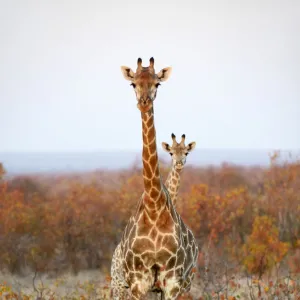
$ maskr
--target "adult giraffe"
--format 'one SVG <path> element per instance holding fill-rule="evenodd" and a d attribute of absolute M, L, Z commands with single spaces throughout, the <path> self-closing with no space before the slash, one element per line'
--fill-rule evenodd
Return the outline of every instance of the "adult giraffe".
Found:
<path fill-rule="evenodd" d="M 194 141 L 185 146 L 185 134 L 182 135 L 180 143 L 177 143 L 176 136 L 172 133 L 171 137 L 173 141 L 171 146 L 167 143 L 163 142 L 162 145 L 163 149 L 171 155 L 172 159 L 172 167 L 168 175 L 165 185 L 169 193 L 174 207 L 176 207 L 178 193 L 180 185 L 180 181 L 181 173 L 185 165 L 188 154 L 195 148 L 196 144 Z M 116 299 L 130 299 L 127 291 L 128 287 L 129 287 L 124 278 L 123 272 L 121 250 L 121 244 L 119 243 L 116 248 L 113 255 L 112 260 L 111 267 L 112 287 L 113 293 Z M 186 288 L 186 292 L 190 289 L 193 273 L 191 273 L 187 281 Z"/>
<path fill-rule="evenodd" d="M 154 68 L 154 59 L 151 57 L 149 67 L 142 67 L 142 61 L 139 57 L 137 64 L 137 69 L 135 73 L 128 67 L 120 67 L 125 78 L 130 81 L 135 91 L 137 100 L 137 107 L 141 111 L 142 125 L 143 152 L 142 156 L 143 162 L 143 174 L 144 190 L 135 213 L 130 219 L 123 233 L 121 241 L 117 247 L 115 253 L 119 258 L 119 272 L 115 272 L 117 278 L 112 277 L 112 283 L 114 299 L 121 299 L 125 297 L 124 290 L 129 287 L 132 299 L 143 299 L 148 291 L 160 291 L 164 300 L 175 299 L 190 286 L 190 278 L 192 278 L 198 255 L 198 248 L 193 234 L 184 223 L 174 208 L 170 195 L 162 182 L 159 169 L 154 121 L 154 115 L 153 102 L 156 97 L 157 89 L 161 82 L 167 80 L 172 68 L 164 68 L 156 75 Z"/>

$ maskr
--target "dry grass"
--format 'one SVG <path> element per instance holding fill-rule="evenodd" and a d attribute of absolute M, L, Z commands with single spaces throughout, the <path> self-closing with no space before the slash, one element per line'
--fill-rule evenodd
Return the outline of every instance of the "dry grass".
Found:
<path fill-rule="evenodd" d="M 46 274 L 42 275 L 36 275 L 32 273 L 25 276 L 12 275 L 5 273 L 0 273 L 0 283 L 10 288 L 6 294 L 10 294 L 10 290 L 18 295 L 20 299 L 27 299 L 26 296 L 30 299 L 35 299 L 39 296 L 45 299 L 110 299 L 110 294 L 109 283 L 101 272 L 97 271 L 82 271 L 75 275 L 70 273 L 66 273 L 57 277 L 53 278 Z M 1 295 L 4 297 L 5 293 Z"/>

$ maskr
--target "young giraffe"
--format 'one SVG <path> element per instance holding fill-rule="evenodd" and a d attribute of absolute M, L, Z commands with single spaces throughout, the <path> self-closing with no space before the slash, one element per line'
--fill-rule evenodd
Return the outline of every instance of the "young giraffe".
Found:
<path fill-rule="evenodd" d="M 170 195 L 162 182 L 159 169 L 154 121 L 153 101 L 156 97 L 157 89 L 161 82 L 168 80 L 171 68 L 164 68 L 156 75 L 154 68 L 154 59 L 150 58 L 150 67 L 142 67 L 142 61 L 139 57 L 136 73 L 127 67 L 121 67 L 125 79 L 129 80 L 135 91 L 138 103 L 137 107 L 141 111 L 143 146 L 143 171 L 144 191 L 138 205 L 136 212 L 130 219 L 123 233 L 120 245 L 118 250 L 121 261 L 122 274 L 126 284 L 122 288 L 128 287 L 131 292 L 132 299 L 143 299 L 149 290 L 161 291 L 164 300 L 175 299 L 187 286 L 187 280 L 194 271 L 198 254 L 198 248 L 193 234 L 183 222 L 173 206 Z M 111 283 L 114 287 L 115 300 L 120 295 L 124 295 L 123 291 L 118 290 L 119 285 Z"/>
<path fill-rule="evenodd" d="M 172 156 L 172 168 L 169 173 L 166 181 L 165 185 L 170 195 L 173 205 L 176 206 L 177 199 L 180 182 L 180 176 L 186 162 L 186 158 L 189 153 L 195 148 L 196 144 L 195 142 L 190 143 L 185 147 L 185 136 L 183 133 L 181 142 L 179 143 L 176 142 L 176 136 L 172 133 L 171 137 L 173 141 L 171 148 L 168 143 L 162 142 L 162 148 Z M 114 298 L 123 299 L 128 298 L 128 294 L 126 289 L 128 289 L 128 285 L 124 279 L 122 272 L 121 252 L 120 243 L 119 243 L 115 250 L 112 260 L 111 268 L 112 280 L 112 288 L 115 293 Z M 115 292 L 119 293 L 119 295 Z"/>
<path fill-rule="evenodd" d="M 183 169 L 186 162 L 186 158 L 189 153 L 195 148 L 196 144 L 194 141 L 185 146 L 185 134 L 182 135 L 181 143 L 177 143 L 176 137 L 172 132 L 171 137 L 173 141 L 172 146 L 164 142 L 162 144 L 163 149 L 171 155 L 172 159 L 172 167 L 167 178 L 165 185 L 171 197 L 173 205 L 176 206 L 177 199 L 180 183 L 180 174 Z"/>

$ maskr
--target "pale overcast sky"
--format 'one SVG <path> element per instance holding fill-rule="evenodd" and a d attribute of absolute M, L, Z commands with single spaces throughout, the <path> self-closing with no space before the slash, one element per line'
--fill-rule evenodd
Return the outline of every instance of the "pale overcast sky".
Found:
<path fill-rule="evenodd" d="M 47 151 L 140 150 L 142 146 L 141 121 L 133 89 L 121 74 L 120 65 L 126 65 L 135 69 L 137 57 L 141 57 L 147 67 L 150 56 L 154 56 L 156 71 L 168 66 L 174 67 L 170 79 L 160 87 L 155 104 L 155 120 L 158 144 L 164 141 L 170 142 L 170 135 L 173 131 L 178 136 L 185 132 L 189 141 L 195 140 L 198 148 L 241 148 L 245 149 L 270 148 L 291 149 L 300 148 L 300 0 L 274 0 L 228 1 L 196 0 L 192 1 L 158 0 L 147 1 L 133 0 L 88 1 L 62 0 L 40 1 L 20 0 L 8 1 L 0 0 L 0 151 Z"/>

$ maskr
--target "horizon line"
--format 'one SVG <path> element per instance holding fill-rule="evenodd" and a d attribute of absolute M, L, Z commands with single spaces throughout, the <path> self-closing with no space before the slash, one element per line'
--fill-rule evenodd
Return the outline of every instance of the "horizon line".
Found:
<path fill-rule="evenodd" d="M 97 149 L 91 150 L 93 149 L 89 149 L 85 150 L 9 150 L 1 151 L 0 149 L 0 155 L 3 154 L 69 154 L 90 153 L 104 153 L 127 152 L 139 152 L 143 150 L 141 149 Z M 269 152 L 272 151 L 272 152 L 277 151 L 281 152 L 282 151 L 300 151 L 300 148 L 211 148 L 205 147 L 207 148 L 199 148 L 194 150 L 193 152 L 196 151 L 201 151 L 205 150 L 214 151 L 216 150 L 221 151 L 262 151 L 260 152 L 265 151 Z M 164 152 L 163 149 L 158 149 L 158 152 Z"/>

